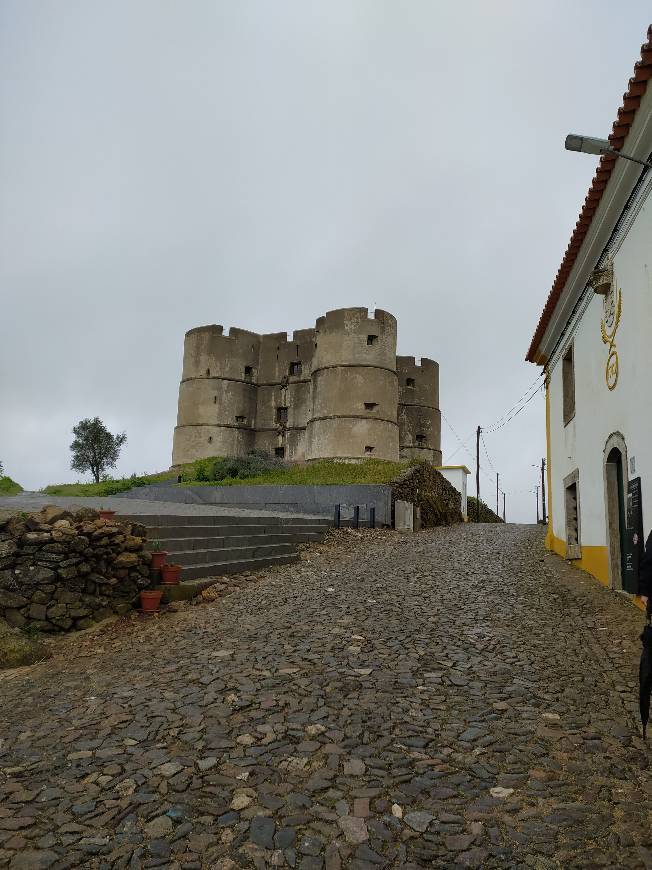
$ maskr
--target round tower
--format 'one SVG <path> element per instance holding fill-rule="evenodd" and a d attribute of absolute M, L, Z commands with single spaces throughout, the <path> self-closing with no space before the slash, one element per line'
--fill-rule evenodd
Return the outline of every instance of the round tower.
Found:
<path fill-rule="evenodd" d="M 306 459 L 334 458 L 355 461 L 372 458 L 398 461 L 399 449 L 397 414 L 398 391 L 396 368 L 396 319 L 389 313 L 377 309 L 370 318 L 366 308 L 348 308 L 331 311 L 316 321 L 315 344 L 312 368 L 311 410 L 307 430 Z"/>
<path fill-rule="evenodd" d="M 441 416 L 439 408 L 439 366 L 437 362 L 423 357 L 419 366 L 413 357 L 398 356 L 396 360 L 399 390 L 398 418 L 400 442 L 400 459 L 421 459 L 441 466 Z"/>
<path fill-rule="evenodd" d="M 209 325 L 192 329 L 185 334 L 183 370 L 179 391 L 178 416 L 174 436 L 172 465 L 176 466 L 205 457 L 244 455 L 254 447 L 256 407 L 256 383 L 259 354 L 259 338 L 257 334 L 233 328 L 224 336 L 222 325 Z"/>

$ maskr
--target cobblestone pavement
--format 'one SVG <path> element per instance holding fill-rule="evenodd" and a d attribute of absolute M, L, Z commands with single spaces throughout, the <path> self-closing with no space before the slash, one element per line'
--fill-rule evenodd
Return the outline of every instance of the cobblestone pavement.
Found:
<path fill-rule="evenodd" d="M 650 759 L 634 720 L 641 612 L 543 549 L 541 531 L 533 527 L 479 525 L 429 531 L 414 536 L 344 530 L 304 552 L 302 563 L 223 586 L 220 598 L 151 620 L 127 619 L 87 636 L 57 640 L 52 661 L 0 675 L 0 868 L 194 868 L 279 867 L 316 868 L 456 867 L 652 867 Z"/>

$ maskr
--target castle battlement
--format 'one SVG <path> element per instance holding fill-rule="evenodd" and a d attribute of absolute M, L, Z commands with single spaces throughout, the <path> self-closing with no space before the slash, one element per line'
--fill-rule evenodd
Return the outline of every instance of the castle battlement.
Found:
<path fill-rule="evenodd" d="M 290 340 L 287 332 L 261 334 L 231 326 L 226 336 L 222 324 L 192 328 L 185 335 L 183 372 L 180 387 L 177 425 L 174 437 L 173 466 L 204 457 L 243 455 L 255 448 L 294 460 L 329 458 L 359 460 L 370 457 L 394 460 L 403 457 L 418 456 L 441 463 L 438 399 L 438 365 L 433 359 L 396 356 L 397 319 L 387 311 L 355 307 L 331 310 L 316 320 L 315 328 L 295 330 Z"/>
<path fill-rule="evenodd" d="M 438 369 L 439 365 L 436 361 L 425 357 L 419 359 L 412 356 L 397 356 L 397 369 L 405 369 L 410 368 L 423 371 L 434 368 Z"/>

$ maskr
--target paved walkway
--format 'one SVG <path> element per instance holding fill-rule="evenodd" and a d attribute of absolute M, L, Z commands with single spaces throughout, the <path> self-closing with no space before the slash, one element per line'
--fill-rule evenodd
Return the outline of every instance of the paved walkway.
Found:
<path fill-rule="evenodd" d="M 225 505 L 192 504 L 120 497 L 74 497 L 45 495 L 41 493 L 26 492 L 15 496 L 0 497 L 0 512 L 4 510 L 38 512 L 44 505 L 56 505 L 71 510 L 75 510 L 84 507 L 112 509 L 122 516 L 145 515 L 175 515 L 206 516 L 210 515 L 227 516 L 314 517 L 314 515 L 261 509 L 249 509 Z"/>
<path fill-rule="evenodd" d="M 403 537 L 392 532 L 343 531 L 305 553 L 302 563 L 240 582 L 240 588 L 224 598 L 148 621 L 124 621 L 88 637 L 66 637 L 49 663 L 0 675 L 0 867 L 178 868 L 295 867 L 306 870 L 438 867 L 519 868 L 652 867 L 652 780 L 634 716 L 641 612 L 543 550 L 540 529 L 485 525 L 436 530 Z"/>

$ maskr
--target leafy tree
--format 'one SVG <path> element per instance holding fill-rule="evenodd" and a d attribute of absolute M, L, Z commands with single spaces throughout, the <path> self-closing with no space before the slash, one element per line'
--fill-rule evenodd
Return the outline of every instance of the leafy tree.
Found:
<path fill-rule="evenodd" d="M 4 476 L 4 470 L 2 461 L 0 461 L 0 477 Z"/>
<path fill-rule="evenodd" d="M 115 467 L 122 447 L 127 441 L 126 433 L 111 435 L 99 417 L 92 419 L 84 419 L 73 427 L 74 440 L 70 446 L 73 456 L 71 463 L 72 469 L 83 473 L 87 471 L 91 472 L 97 484 L 107 469 Z"/>

